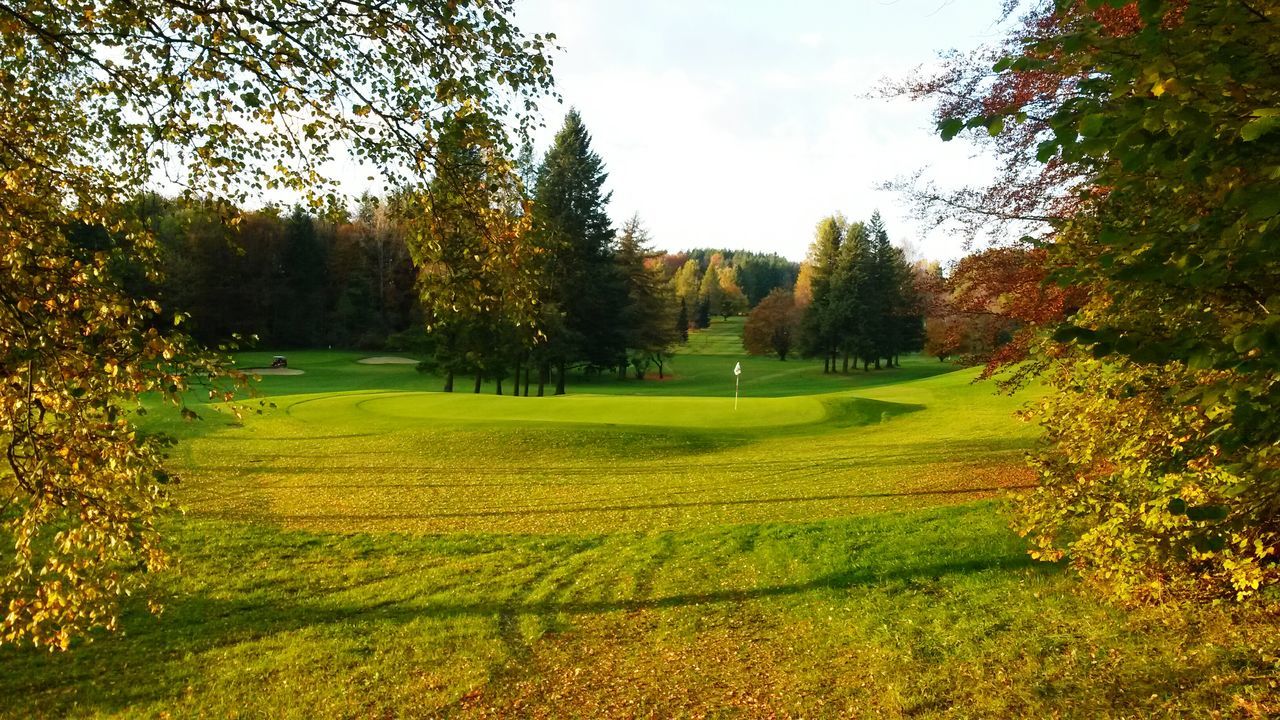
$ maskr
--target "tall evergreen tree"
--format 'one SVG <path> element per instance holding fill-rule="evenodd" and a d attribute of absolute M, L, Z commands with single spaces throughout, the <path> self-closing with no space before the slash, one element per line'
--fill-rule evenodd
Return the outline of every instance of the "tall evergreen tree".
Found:
<path fill-rule="evenodd" d="M 617 259 L 618 267 L 626 282 L 627 302 L 620 318 L 625 337 L 628 361 L 635 369 L 637 377 L 641 377 L 650 364 L 658 363 L 660 377 L 671 346 L 680 339 L 673 321 L 674 294 L 669 285 L 663 281 L 660 268 L 650 266 L 648 261 L 656 256 L 648 246 L 649 239 L 637 216 L 633 216 L 624 226 L 618 240 Z"/>
<path fill-rule="evenodd" d="M 861 223 L 854 223 L 846 229 L 844 239 L 838 251 L 827 294 L 827 312 L 834 345 L 843 359 L 842 370 L 847 371 L 850 358 L 856 363 L 861 360 L 866 368 L 874 354 L 876 333 L 882 324 L 873 314 L 875 305 L 871 300 L 872 287 L 870 283 L 872 252 L 868 229 Z"/>
<path fill-rule="evenodd" d="M 866 279 L 867 291 L 864 300 L 864 309 L 867 334 L 871 341 L 869 357 L 879 369 L 882 358 L 892 358 L 894 354 L 893 324 L 889 321 L 893 310 L 899 304 L 895 249 L 890 243 L 888 235 L 879 212 L 874 211 L 867 227 L 867 237 L 870 247 L 870 254 Z"/>
<path fill-rule="evenodd" d="M 711 310 L 710 303 L 705 299 L 699 299 L 695 307 L 693 323 L 694 327 L 701 329 L 709 327 L 711 316 Z"/>
<path fill-rule="evenodd" d="M 848 224 L 842 215 L 834 215 L 823 219 L 817 226 L 815 239 L 809 250 L 807 261 L 811 269 L 809 293 L 810 301 L 801 324 L 801 347 L 804 354 L 813 357 L 821 356 L 824 360 L 824 372 L 832 372 L 837 344 L 836 320 L 831 307 L 832 282 L 839 256 L 840 249 Z"/>
<path fill-rule="evenodd" d="M 571 109 L 546 156 L 538 175 L 533 212 L 534 232 L 549 258 L 548 269 L 555 302 L 564 321 L 556 331 L 561 335 L 549 344 L 555 354 L 545 359 L 557 368 L 556 394 L 564 393 L 565 370 L 569 363 L 581 363 L 592 369 L 615 367 L 625 358 L 625 339 L 619 319 L 626 302 L 626 287 L 614 261 L 614 233 L 605 210 L 611 196 L 602 189 L 607 176 L 601 159 L 591 148 L 591 138 L 576 109 Z"/>

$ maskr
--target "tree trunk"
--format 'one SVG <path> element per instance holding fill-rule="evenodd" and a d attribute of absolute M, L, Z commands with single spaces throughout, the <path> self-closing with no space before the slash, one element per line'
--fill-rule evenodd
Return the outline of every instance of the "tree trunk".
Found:
<path fill-rule="evenodd" d="M 849 355 L 847 352 L 843 354 L 843 360 L 842 373 L 847 374 L 849 370 Z"/>
<path fill-rule="evenodd" d="M 544 389 L 549 377 L 549 363 L 545 360 L 540 364 L 536 397 L 544 397 Z"/>
<path fill-rule="evenodd" d="M 502 384 L 502 380 L 501 376 L 496 378 L 496 395 L 503 395 Z"/>
<path fill-rule="evenodd" d="M 562 359 L 557 362 L 557 373 L 555 395 L 561 395 L 565 394 L 565 385 L 566 381 L 565 372 L 565 361 Z"/>
<path fill-rule="evenodd" d="M 829 356 L 824 354 L 824 368 L 823 373 L 825 374 L 829 372 L 829 364 L 830 360 Z"/>
<path fill-rule="evenodd" d="M 443 392 L 452 393 L 454 386 L 454 374 L 452 370 L 446 372 Z"/>
<path fill-rule="evenodd" d="M 875 361 L 875 369 L 880 370 L 881 368 L 881 362 L 879 357 L 877 357 Z"/>
<path fill-rule="evenodd" d="M 515 362 L 515 366 L 513 376 L 513 396 L 520 396 L 520 388 L 521 368 L 523 359 L 522 355 L 517 354 Z"/>
<path fill-rule="evenodd" d="M 477 371 L 475 379 L 474 392 L 476 394 L 480 394 L 482 386 L 483 376 L 482 372 Z"/>
<path fill-rule="evenodd" d="M 531 361 L 524 367 L 524 377 L 523 382 L 524 386 L 523 393 L 524 397 L 528 397 L 530 389 L 530 376 L 532 361 Z"/>
<path fill-rule="evenodd" d="M 659 376 L 659 380 L 664 379 L 663 369 L 664 363 L 660 355 L 655 359 L 658 368 Z"/>

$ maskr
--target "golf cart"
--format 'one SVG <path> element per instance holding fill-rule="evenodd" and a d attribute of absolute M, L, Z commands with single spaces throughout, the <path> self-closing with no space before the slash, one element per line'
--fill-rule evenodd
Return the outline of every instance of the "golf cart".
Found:
<path fill-rule="evenodd" d="M 287 360 L 285 356 L 279 355 L 274 356 L 270 367 L 274 369 L 279 368 L 287 368 L 288 366 Z"/>

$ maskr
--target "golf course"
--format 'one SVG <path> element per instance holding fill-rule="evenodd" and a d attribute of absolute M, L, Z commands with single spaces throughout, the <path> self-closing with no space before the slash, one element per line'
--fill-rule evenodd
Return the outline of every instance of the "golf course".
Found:
<path fill-rule="evenodd" d="M 574 378 L 567 396 L 543 397 L 438 392 L 441 380 L 404 363 L 360 363 L 369 353 L 330 351 L 287 352 L 294 375 L 263 375 L 241 421 L 226 406 L 197 404 L 202 420 L 183 423 L 171 412 L 149 412 L 145 427 L 179 436 L 171 461 L 183 480 L 174 491 L 184 511 L 162 523 L 179 565 L 159 576 L 163 614 L 151 615 L 140 598 L 128 605 L 118 634 L 98 633 L 67 655 L 0 647 L 0 689 L 6 717 L 701 717 L 1182 716 L 1188 706 L 1248 717 L 1250 698 L 1274 691 L 1264 680 L 1280 646 L 1266 622 L 1232 617 L 1230 607 L 1122 609 L 1091 596 L 1063 565 L 1033 561 L 1002 513 L 1001 497 L 1033 481 L 1022 459 L 1037 431 L 1015 415 L 1038 391 L 1003 397 L 971 370 L 919 356 L 904 357 L 900 368 L 825 374 L 816 363 L 747 357 L 740 348 L 741 317 L 692 334 L 660 379 Z M 275 352 L 239 355 L 241 367 L 265 367 Z M 742 362 L 740 397 L 735 411 L 733 366 Z"/>

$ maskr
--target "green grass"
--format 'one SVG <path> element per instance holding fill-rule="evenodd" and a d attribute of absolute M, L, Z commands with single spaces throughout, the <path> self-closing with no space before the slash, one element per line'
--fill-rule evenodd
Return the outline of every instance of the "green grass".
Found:
<path fill-rule="evenodd" d="M 1266 715 L 1277 709 L 1275 619 L 1217 608 L 1122 611 L 1088 596 L 1060 566 L 1031 562 L 996 508 L 1000 489 L 1029 482 L 1019 460 L 1035 432 L 1010 416 L 1025 398 L 997 397 L 968 372 L 913 357 L 893 371 L 826 376 L 813 363 L 744 358 L 743 403 L 733 411 L 731 373 L 740 323 L 719 323 L 692 338 L 669 381 L 619 381 L 610 377 L 574 378 L 568 397 L 522 398 L 434 393 L 440 381 L 405 366 L 360 366 L 358 352 L 291 352 L 290 363 L 305 375 L 263 378 L 268 410 L 238 423 L 208 407 L 200 424 L 160 423 L 185 437 L 174 458 L 185 474 L 178 496 L 189 512 L 165 523 L 182 567 L 159 578 L 168 608 L 158 619 L 131 605 L 121 634 L 78 645 L 66 656 L 0 648 L 0 713 L 7 717 L 269 716 L 274 717 L 517 717 L 1154 716 Z M 247 367 L 270 353 L 240 358 Z"/>

